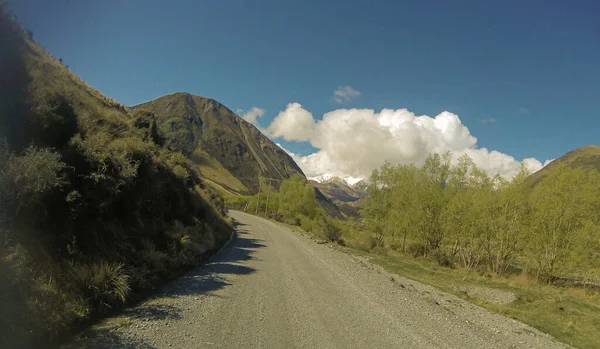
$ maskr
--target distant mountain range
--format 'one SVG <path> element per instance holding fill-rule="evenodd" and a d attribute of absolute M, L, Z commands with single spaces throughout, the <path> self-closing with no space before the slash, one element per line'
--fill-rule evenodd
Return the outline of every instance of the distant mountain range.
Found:
<path fill-rule="evenodd" d="M 358 210 L 362 208 L 363 200 L 366 195 L 366 190 L 367 186 L 366 182 L 362 180 L 356 181 L 351 185 L 349 184 L 347 179 L 343 179 L 338 177 L 329 176 L 329 178 L 321 177 L 319 182 L 311 178 L 311 184 L 321 192 L 328 198 L 333 201 L 344 214 L 351 217 L 358 216 Z"/>
<path fill-rule="evenodd" d="M 362 178 L 352 177 L 351 176 L 341 177 L 326 173 L 327 174 L 322 174 L 317 176 L 311 177 L 308 178 L 308 179 L 316 182 L 321 183 L 329 181 L 333 179 L 338 179 L 343 181 L 349 185 L 352 186 L 359 182 L 364 180 Z"/>

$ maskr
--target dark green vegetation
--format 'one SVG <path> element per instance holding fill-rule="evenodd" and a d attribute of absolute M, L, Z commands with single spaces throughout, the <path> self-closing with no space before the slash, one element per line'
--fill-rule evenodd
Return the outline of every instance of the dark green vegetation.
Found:
<path fill-rule="evenodd" d="M 232 229 L 226 217 L 223 202 L 202 180 L 192 164 L 181 153 L 171 150 L 168 138 L 160 132 L 154 113 L 137 108 L 133 111 L 93 90 L 33 41 L 30 33 L 22 29 L 0 1 L 0 208 L 0 348 L 34 347 L 55 339 L 94 318 L 115 309 L 183 269 L 198 264 L 229 237 Z"/>
<path fill-rule="evenodd" d="M 171 150 L 181 152 L 190 159 L 196 169 L 206 178 L 224 193 L 241 194 L 247 195 L 258 193 L 261 177 L 270 178 L 278 181 L 284 180 L 296 174 L 304 175 L 290 156 L 282 149 L 266 137 L 255 127 L 236 115 L 226 107 L 214 100 L 185 93 L 174 93 L 134 107 L 133 110 L 147 110 L 155 113 L 158 127 L 164 137 L 165 146 Z M 279 181 L 272 183 L 277 186 Z"/>
<path fill-rule="evenodd" d="M 362 200 L 366 195 L 366 189 L 361 185 L 365 182 L 360 182 L 352 186 L 348 184 L 340 178 L 335 177 L 331 179 L 320 183 L 315 181 L 310 181 L 311 184 L 320 191 L 323 195 L 329 199 L 348 217 L 357 217 L 364 200 Z"/>

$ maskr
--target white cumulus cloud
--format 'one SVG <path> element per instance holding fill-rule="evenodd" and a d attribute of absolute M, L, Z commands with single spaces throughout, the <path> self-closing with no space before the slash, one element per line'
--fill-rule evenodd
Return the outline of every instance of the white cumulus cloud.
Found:
<path fill-rule="evenodd" d="M 363 178 L 368 177 L 372 171 L 388 161 L 395 164 L 423 164 L 428 155 L 435 152 L 441 153 L 449 151 L 457 158 L 463 154 L 468 154 L 478 166 L 492 175 L 499 174 L 508 179 L 513 177 L 519 169 L 521 162 L 508 154 L 477 147 L 477 138 L 473 136 L 457 115 L 445 111 L 434 117 L 424 115 L 418 116 L 406 109 L 384 109 L 379 112 L 369 109 L 339 109 L 324 114 L 321 120 L 315 120 L 310 112 L 306 110 L 298 103 L 292 103 L 273 120 L 268 129 L 272 137 L 281 137 L 289 141 L 307 141 L 318 150 L 313 154 L 302 156 L 288 152 L 309 178 L 327 174 L 342 177 Z M 533 158 L 522 160 L 533 172 L 548 164 Z"/>
<path fill-rule="evenodd" d="M 301 104 L 297 103 L 290 103 L 285 110 L 280 112 L 275 118 L 267 129 L 267 133 L 272 137 L 276 138 L 280 137 L 288 141 L 308 141 L 313 136 L 314 126 L 314 122 L 313 115 L 309 112 L 302 108 Z"/>
<path fill-rule="evenodd" d="M 351 101 L 361 95 L 361 93 L 350 86 L 342 86 L 337 88 L 334 92 L 333 99 L 336 103 L 342 104 L 347 103 Z"/>
<path fill-rule="evenodd" d="M 236 113 L 242 117 L 245 120 L 250 123 L 255 124 L 257 123 L 258 118 L 264 116 L 264 109 L 263 109 L 256 107 L 252 107 L 249 111 L 245 111 L 241 109 L 236 110 Z"/>

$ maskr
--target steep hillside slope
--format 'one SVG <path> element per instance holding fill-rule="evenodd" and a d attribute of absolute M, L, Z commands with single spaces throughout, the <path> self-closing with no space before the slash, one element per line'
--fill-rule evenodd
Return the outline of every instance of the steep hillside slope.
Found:
<path fill-rule="evenodd" d="M 353 202 L 358 200 L 366 195 L 365 191 L 350 185 L 340 178 L 335 177 L 329 180 L 321 182 L 311 181 L 311 183 L 323 193 L 327 197 L 334 201 L 349 202 Z"/>
<path fill-rule="evenodd" d="M 0 310 L 0 348 L 48 347 L 50 341 L 91 319 L 121 306 L 145 289 L 151 288 L 183 268 L 196 265 L 230 236 L 231 227 L 224 215 L 222 200 L 208 189 L 184 157 L 163 147 L 153 113 L 130 112 L 123 106 L 90 87 L 34 41 L 31 33 L 22 28 L 0 0 Z"/>
<path fill-rule="evenodd" d="M 366 195 L 366 191 L 362 187 L 363 180 L 352 186 L 347 183 L 342 179 L 335 177 L 321 182 L 313 181 L 315 180 L 309 182 L 325 196 L 325 197 L 329 199 L 346 215 L 350 217 L 354 217 L 358 216 L 358 211 L 362 206 L 363 199 Z"/>
<path fill-rule="evenodd" d="M 258 192 L 260 177 L 283 180 L 297 173 L 304 174 L 288 154 L 261 133 L 258 129 L 235 114 L 229 109 L 215 100 L 178 92 L 132 107 L 133 110 L 148 110 L 156 115 L 159 129 L 165 137 L 166 147 L 183 152 L 197 167 L 204 177 L 233 193 L 252 194 Z"/>
<path fill-rule="evenodd" d="M 576 168 L 580 167 L 586 170 L 595 170 L 600 172 L 600 146 L 589 145 L 587 146 L 581 147 L 568 152 L 559 158 L 553 161 L 545 167 L 530 176 L 527 182 L 531 185 L 534 185 L 544 178 L 549 171 L 560 164 L 563 164 L 571 168 Z"/>

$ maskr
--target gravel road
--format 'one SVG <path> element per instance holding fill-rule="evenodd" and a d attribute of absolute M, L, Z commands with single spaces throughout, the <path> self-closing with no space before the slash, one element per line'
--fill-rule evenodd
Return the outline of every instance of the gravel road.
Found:
<path fill-rule="evenodd" d="M 388 273 L 362 259 L 325 244 L 318 244 L 308 237 L 261 218 L 232 210 L 231 214 L 237 223 L 237 232 L 231 242 L 206 265 L 165 286 L 156 296 L 80 334 L 67 348 L 322 348 L 566 348 L 551 337 L 517 321 L 498 315 L 429 286 Z"/>

